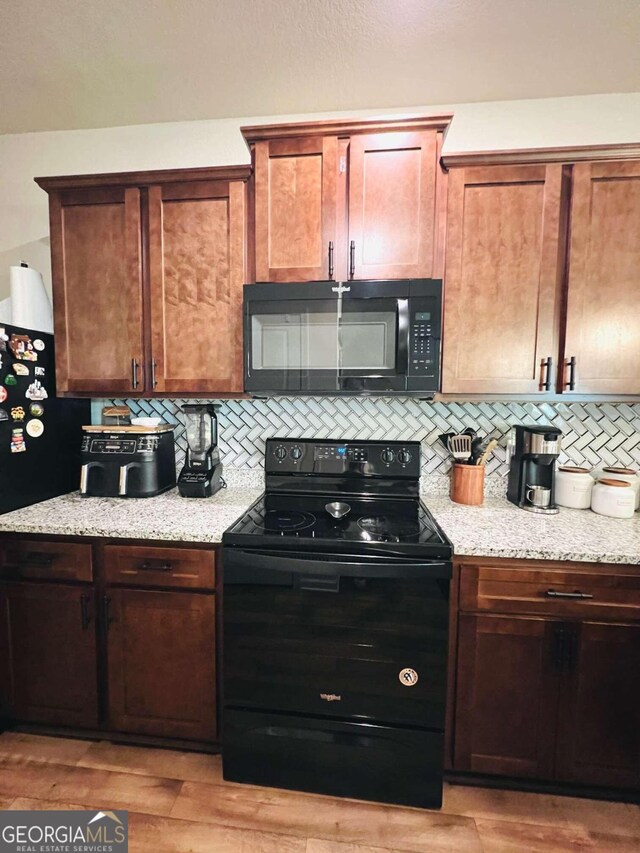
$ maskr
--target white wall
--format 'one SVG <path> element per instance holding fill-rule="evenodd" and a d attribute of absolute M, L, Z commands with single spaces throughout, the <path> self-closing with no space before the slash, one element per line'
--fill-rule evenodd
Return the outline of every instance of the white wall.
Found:
<path fill-rule="evenodd" d="M 248 152 L 239 131 L 242 125 L 348 116 L 414 115 L 434 113 L 451 110 L 455 115 L 445 143 L 445 151 L 451 152 L 607 143 L 640 142 L 640 93 L 520 101 L 496 102 L 447 106 L 426 106 L 400 110 L 377 110 L 217 120 L 145 125 L 91 130 L 63 131 L 0 136 L 0 300 L 8 294 L 8 267 L 23 260 L 43 273 L 48 286 L 50 282 L 47 197 L 32 180 L 39 176 L 235 164 L 248 162 Z"/>

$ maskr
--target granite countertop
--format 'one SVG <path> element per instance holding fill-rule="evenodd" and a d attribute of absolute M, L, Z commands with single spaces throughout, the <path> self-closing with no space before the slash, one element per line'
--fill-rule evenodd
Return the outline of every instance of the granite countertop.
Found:
<path fill-rule="evenodd" d="M 640 512 L 628 520 L 606 518 L 586 510 L 561 509 L 557 515 L 548 516 L 529 513 L 512 505 L 502 496 L 490 493 L 481 508 L 453 504 L 438 483 L 425 482 L 422 498 L 452 542 L 455 555 L 596 562 L 640 565 Z M 122 500 L 118 498 L 83 498 L 76 492 L 0 516 L 0 532 L 16 532 L 40 534 L 177 541 L 203 543 L 219 543 L 225 530 L 248 509 L 263 491 L 263 471 L 225 470 L 228 487 L 207 500 L 191 500 L 180 497 L 175 489 L 155 498 Z"/>
<path fill-rule="evenodd" d="M 640 512 L 631 519 L 615 519 L 602 516 L 587 510 L 561 508 L 557 515 L 545 515 L 532 513 L 519 509 L 502 497 L 493 496 L 485 497 L 484 506 L 474 507 L 453 503 L 447 496 L 422 494 L 423 499 L 452 543 L 457 556 L 473 556 L 630 564 L 640 565 Z"/>
<path fill-rule="evenodd" d="M 175 489 L 153 498 L 133 499 L 82 497 L 76 492 L 8 513 L 0 515 L 0 532 L 14 532 L 79 536 L 177 541 L 201 543 L 219 543 L 225 530 L 248 509 L 263 491 L 262 477 L 230 477 L 225 470 L 228 487 L 206 500 L 182 498 Z"/>

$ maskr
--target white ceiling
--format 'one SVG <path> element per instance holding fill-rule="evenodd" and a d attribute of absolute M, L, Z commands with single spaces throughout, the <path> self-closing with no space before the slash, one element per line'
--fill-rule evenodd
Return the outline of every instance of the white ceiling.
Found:
<path fill-rule="evenodd" d="M 640 90 L 640 0 L 0 0 L 0 129 L 1 133 L 111 126 L 224 117 L 253 116 L 532 98 Z"/>

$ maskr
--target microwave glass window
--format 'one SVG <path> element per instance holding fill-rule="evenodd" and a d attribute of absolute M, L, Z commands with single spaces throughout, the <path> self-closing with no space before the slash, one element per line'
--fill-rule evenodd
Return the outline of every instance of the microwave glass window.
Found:
<path fill-rule="evenodd" d="M 340 318 L 336 312 L 310 311 L 305 313 L 253 314 L 251 318 L 252 370 L 391 370 L 395 368 L 397 337 L 396 312 L 345 311 Z"/>

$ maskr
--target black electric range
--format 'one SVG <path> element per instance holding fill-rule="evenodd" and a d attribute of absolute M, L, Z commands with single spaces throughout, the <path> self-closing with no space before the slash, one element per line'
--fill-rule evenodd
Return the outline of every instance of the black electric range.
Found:
<path fill-rule="evenodd" d="M 264 495 L 223 535 L 224 604 L 223 609 L 224 674 L 223 773 L 229 780 L 418 806 L 438 807 L 441 803 L 448 627 L 448 607 L 452 546 L 419 497 L 420 443 L 412 442 L 332 441 L 269 439 L 266 446 Z M 329 510 L 346 513 L 334 519 Z"/>

